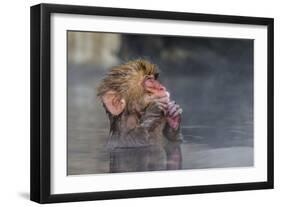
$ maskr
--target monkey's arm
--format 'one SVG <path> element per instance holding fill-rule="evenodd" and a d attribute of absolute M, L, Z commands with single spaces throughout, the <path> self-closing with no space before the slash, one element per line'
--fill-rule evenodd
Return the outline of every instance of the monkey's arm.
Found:
<path fill-rule="evenodd" d="M 155 127 L 156 127 L 161 124 L 163 116 L 163 112 L 161 106 L 156 103 L 152 103 L 146 108 L 145 112 L 141 118 L 140 123 L 140 127 L 144 128 L 145 129 L 149 132 L 155 129 Z"/>
<path fill-rule="evenodd" d="M 163 114 L 161 110 L 157 104 L 150 104 L 146 109 L 144 113 L 141 117 L 139 123 L 136 124 L 136 126 L 128 128 L 128 120 L 126 115 L 124 113 L 123 117 L 118 120 L 116 124 L 119 127 L 113 127 L 109 141 L 108 145 L 110 148 L 123 147 L 132 147 L 147 146 L 155 141 L 152 136 L 150 132 L 154 130 L 154 128 L 161 124 L 163 116 Z"/>
<path fill-rule="evenodd" d="M 182 141 L 183 137 L 181 131 L 181 129 L 180 124 L 177 129 L 172 128 L 167 122 L 163 130 L 164 137 L 165 136 L 168 140 L 175 141 Z"/>

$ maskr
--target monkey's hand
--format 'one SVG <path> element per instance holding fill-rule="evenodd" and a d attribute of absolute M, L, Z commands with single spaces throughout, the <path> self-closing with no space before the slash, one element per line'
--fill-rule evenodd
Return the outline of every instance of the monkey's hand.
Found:
<path fill-rule="evenodd" d="M 173 101 L 169 101 L 166 112 L 166 118 L 167 122 L 165 128 L 164 127 L 163 133 L 166 137 L 168 140 L 175 141 L 179 141 L 181 142 L 183 138 L 182 135 L 180 127 L 181 117 L 182 110 L 179 105 L 178 105 Z"/>
<path fill-rule="evenodd" d="M 167 110 L 166 112 L 167 122 L 172 129 L 177 130 L 179 128 L 181 120 L 181 116 L 182 110 L 179 105 L 174 102 L 176 101 L 170 101 L 168 104 Z"/>

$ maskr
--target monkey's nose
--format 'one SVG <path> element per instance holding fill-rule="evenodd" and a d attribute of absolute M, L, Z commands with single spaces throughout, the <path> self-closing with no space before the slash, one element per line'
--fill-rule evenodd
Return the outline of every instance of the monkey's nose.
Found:
<path fill-rule="evenodd" d="M 160 85 L 159 85 L 158 89 L 162 91 L 165 91 L 166 89 L 164 86 Z"/>

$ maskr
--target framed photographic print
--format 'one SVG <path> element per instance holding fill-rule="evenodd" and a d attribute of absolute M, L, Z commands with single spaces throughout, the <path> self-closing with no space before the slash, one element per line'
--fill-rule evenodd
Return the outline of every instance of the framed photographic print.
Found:
<path fill-rule="evenodd" d="M 273 19 L 266 18 L 187 13 L 64 5 L 41 4 L 31 7 L 31 200 L 42 203 L 94 200 L 169 195 L 188 194 L 273 188 Z"/>

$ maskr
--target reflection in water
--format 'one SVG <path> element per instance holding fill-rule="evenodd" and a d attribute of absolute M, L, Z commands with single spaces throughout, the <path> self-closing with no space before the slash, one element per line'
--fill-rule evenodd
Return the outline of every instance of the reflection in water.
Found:
<path fill-rule="evenodd" d="M 139 147 L 135 148 L 118 148 L 110 152 L 110 172 L 114 173 L 119 172 L 138 172 L 145 171 L 168 170 L 174 170 L 181 169 L 182 163 L 182 157 L 180 148 L 178 144 L 173 144 L 164 148 L 160 146 Z"/>

